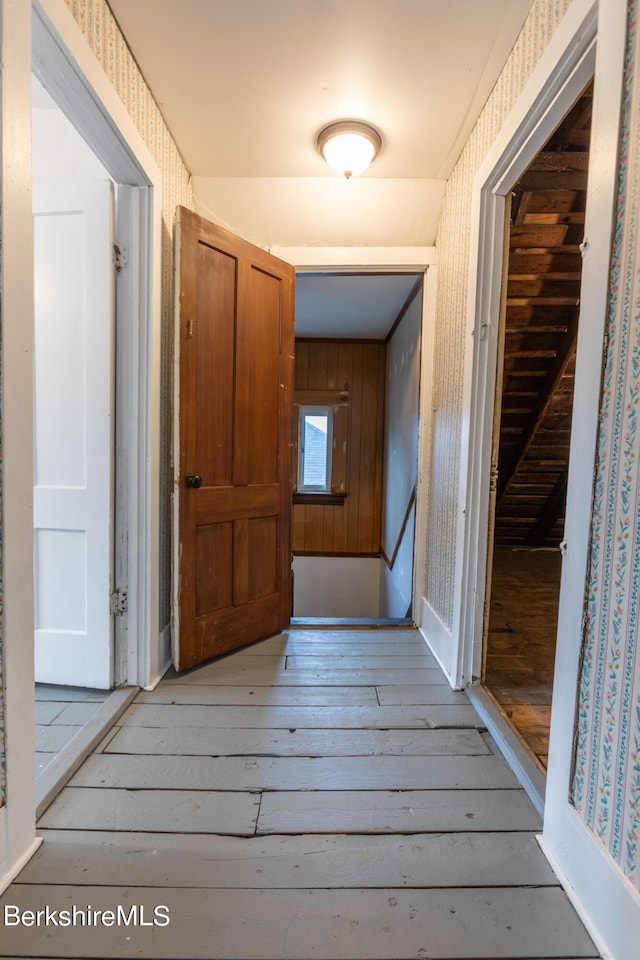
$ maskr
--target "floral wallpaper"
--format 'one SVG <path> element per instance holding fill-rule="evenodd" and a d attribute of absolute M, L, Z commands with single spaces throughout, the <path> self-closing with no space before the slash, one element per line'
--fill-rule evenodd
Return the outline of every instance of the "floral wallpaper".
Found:
<path fill-rule="evenodd" d="M 435 340 L 434 389 L 437 405 L 433 420 L 432 470 L 428 525 L 429 534 L 424 582 L 424 596 L 443 623 L 451 627 L 453 619 L 456 531 L 459 507 L 457 494 L 459 473 L 462 418 L 462 391 L 468 285 L 468 269 L 472 184 L 476 172 L 570 4 L 570 0 L 537 0 L 448 182 L 436 242 L 438 257 Z"/>
<path fill-rule="evenodd" d="M 572 798 L 577 811 L 634 887 L 640 888 L 640 649 L 639 637 L 640 541 L 640 70 L 639 0 L 630 3 L 616 223 L 611 265 L 609 309 L 592 518 L 591 547 L 577 725 L 577 740 Z"/>
<path fill-rule="evenodd" d="M 84 37 L 112 83 L 162 172 L 163 189 L 162 274 L 161 412 L 162 422 L 161 445 L 161 481 L 160 498 L 162 512 L 160 520 L 161 581 L 160 586 L 160 626 L 165 626 L 170 619 L 171 575 L 171 475 L 170 471 L 173 345 L 173 228 L 176 206 L 181 205 L 193 208 L 190 174 L 164 121 L 156 102 L 141 73 L 110 9 L 105 0 L 65 0 Z"/>

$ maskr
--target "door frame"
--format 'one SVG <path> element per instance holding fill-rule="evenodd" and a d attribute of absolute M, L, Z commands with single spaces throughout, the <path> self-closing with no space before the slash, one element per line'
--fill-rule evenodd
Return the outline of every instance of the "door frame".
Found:
<path fill-rule="evenodd" d="M 479 682 L 481 674 L 488 546 L 489 494 L 500 298 L 503 269 L 505 198 L 593 75 L 595 84 L 584 257 L 566 517 L 548 775 L 542 847 L 561 878 L 566 891 L 604 956 L 631 956 L 638 907 L 626 885 L 570 804 L 574 728 L 588 556 L 603 347 L 609 279 L 611 231 L 615 209 L 620 111 L 611 107 L 621 103 L 627 16 L 626 0 L 607 0 L 606 13 L 598 22 L 598 0 L 574 0 L 477 174 L 473 186 L 467 341 L 464 366 L 462 458 L 459 480 L 459 517 L 457 536 L 454 619 L 452 632 L 435 638 L 436 653 L 455 688 Z"/>
<path fill-rule="evenodd" d="M 295 247 L 273 246 L 269 252 L 292 264 L 298 274 L 325 272 L 334 274 L 354 272 L 371 273 L 389 272 L 423 274 L 418 445 L 418 478 L 415 509 L 416 525 L 414 534 L 412 607 L 416 623 L 424 601 L 422 597 L 428 533 L 427 528 L 431 452 L 432 418 L 433 351 L 436 277 L 436 250 L 435 246 L 398 247 Z"/>
<path fill-rule="evenodd" d="M 129 208 L 128 260 L 133 268 L 123 294 L 129 314 L 128 342 L 121 345 L 131 363 L 121 372 L 121 387 L 128 390 L 130 442 L 123 462 L 117 464 L 126 477 L 123 510 L 130 519 L 126 563 L 129 609 L 127 638 L 118 666 L 120 683 L 148 686 L 158 678 L 163 666 L 159 633 L 160 321 L 160 251 L 162 183 L 160 171 L 133 121 L 84 38 L 64 0 L 34 0 L 30 3 L 0 3 L 2 183 L 2 374 L 3 438 L 2 493 L 4 580 L 3 641 L 6 771 L 7 797 L 0 809 L 0 891 L 7 886 L 42 841 L 35 838 L 34 744 L 33 555 L 33 277 L 31 187 L 31 74 L 33 69 L 118 184 L 130 185 L 134 199 Z"/>
<path fill-rule="evenodd" d="M 127 596 L 127 615 L 115 616 L 115 685 L 148 685 L 155 681 L 159 666 L 154 652 L 159 632 L 158 563 L 160 397 L 159 399 L 160 259 L 161 173 L 133 122 L 93 54 L 89 50 L 69 10 L 61 0 L 34 0 L 32 29 L 33 71 L 117 183 L 115 230 L 122 250 L 122 269 L 118 276 L 116 299 L 116 413 L 114 542 L 116 587 Z"/>

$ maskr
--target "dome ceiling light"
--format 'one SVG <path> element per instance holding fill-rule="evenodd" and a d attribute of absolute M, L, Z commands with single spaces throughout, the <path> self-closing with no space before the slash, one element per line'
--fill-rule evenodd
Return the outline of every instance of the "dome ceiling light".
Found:
<path fill-rule="evenodd" d="M 317 148 L 332 170 L 348 179 L 363 172 L 376 157 L 382 146 L 382 138 L 378 130 L 366 122 L 354 120 L 343 120 L 329 123 L 317 135 Z"/>

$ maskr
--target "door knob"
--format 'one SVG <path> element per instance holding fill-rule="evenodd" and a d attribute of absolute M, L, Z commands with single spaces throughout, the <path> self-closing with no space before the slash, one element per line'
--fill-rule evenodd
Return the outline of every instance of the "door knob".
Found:
<path fill-rule="evenodd" d="M 185 487 L 190 488 L 197 489 L 201 487 L 203 483 L 202 477 L 198 475 L 185 475 Z"/>

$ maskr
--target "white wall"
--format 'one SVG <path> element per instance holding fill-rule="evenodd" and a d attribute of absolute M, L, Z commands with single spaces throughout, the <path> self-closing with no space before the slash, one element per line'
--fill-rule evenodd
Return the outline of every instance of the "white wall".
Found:
<path fill-rule="evenodd" d="M 420 367 L 420 343 L 422 308 L 422 297 L 420 293 L 415 297 L 387 345 L 385 407 L 385 438 L 381 544 L 387 558 L 392 564 L 391 570 L 383 559 L 381 566 L 381 598 L 380 615 L 384 617 L 405 617 L 411 603 L 413 580 L 413 553 L 415 518 L 415 506 L 409 510 L 417 482 Z M 409 518 L 403 531 L 402 526 L 407 514 Z"/>
<path fill-rule="evenodd" d="M 379 568 L 380 562 L 379 558 L 295 556 L 293 561 L 294 581 L 294 617 L 350 618 L 354 617 L 375 618 L 379 617 L 379 601 L 380 583 Z"/>

